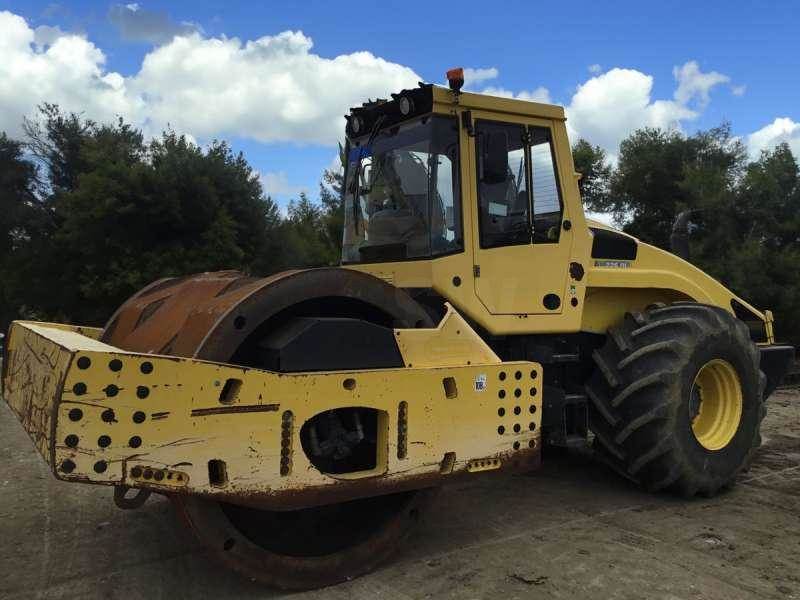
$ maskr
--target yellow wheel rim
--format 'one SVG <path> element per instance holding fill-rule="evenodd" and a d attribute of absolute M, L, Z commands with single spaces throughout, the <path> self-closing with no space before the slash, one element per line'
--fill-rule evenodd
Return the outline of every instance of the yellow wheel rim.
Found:
<path fill-rule="evenodd" d="M 729 362 L 721 359 L 714 359 L 705 364 L 696 375 L 691 391 L 692 417 L 692 430 L 698 442 L 707 450 L 714 451 L 724 448 L 732 439 L 738 429 L 742 414 L 743 400 L 740 381 L 735 369 Z"/>

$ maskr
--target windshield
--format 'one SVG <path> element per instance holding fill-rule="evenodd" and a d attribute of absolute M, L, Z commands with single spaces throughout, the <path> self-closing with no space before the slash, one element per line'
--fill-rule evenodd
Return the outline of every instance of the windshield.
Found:
<path fill-rule="evenodd" d="M 350 144 L 345 187 L 345 220 L 343 246 L 343 263 L 376 262 L 411 259 L 449 253 L 463 248 L 461 229 L 458 165 L 458 127 L 455 118 L 433 116 L 398 126 L 361 138 Z"/>

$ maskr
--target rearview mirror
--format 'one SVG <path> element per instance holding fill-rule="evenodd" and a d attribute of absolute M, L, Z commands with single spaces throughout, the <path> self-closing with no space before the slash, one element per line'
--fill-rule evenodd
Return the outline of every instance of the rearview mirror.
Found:
<path fill-rule="evenodd" d="M 496 184 L 506 181 L 508 173 L 508 140 L 506 132 L 498 131 L 487 133 L 483 141 L 483 165 L 482 182 L 490 184 Z"/>

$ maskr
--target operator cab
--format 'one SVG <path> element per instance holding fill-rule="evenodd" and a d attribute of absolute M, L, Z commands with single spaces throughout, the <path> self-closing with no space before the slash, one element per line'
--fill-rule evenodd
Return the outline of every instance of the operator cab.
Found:
<path fill-rule="evenodd" d="M 343 245 L 343 260 L 344 264 L 410 260 L 435 257 L 464 249 L 460 211 L 458 123 L 455 117 L 427 113 L 401 122 L 393 122 L 393 103 L 371 103 L 348 118 L 347 166 L 344 190 L 345 226 Z M 399 103 L 410 113 L 415 105 L 414 96 L 404 97 L 406 103 Z M 408 93 L 425 92 L 425 87 Z"/>
<path fill-rule="evenodd" d="M 393 94 L 393 100 L 377 100 L 352 109 L 347 117 L 346 168 L 344 191 L 344 233 L 342 262 L 346 265 L 406 261 L 433 258 L 464 251 L 462 199 L 470 196 L 462 189 L 472 182 L 461 182 L 462 160 L 468 160 L 459 144 L 465 113 L 470 115 L 469 136 L 474 139 L 474 150 L 478 235 L 481 250 L 518 245 L 559 243 L 563 209 L 551 127 L 503 119 L 503 113 L 441 111 L 434 111 L 435 87 L 421 83 L 418 88 Z M 456 89 L 454 107 L 460 92 Z"/>

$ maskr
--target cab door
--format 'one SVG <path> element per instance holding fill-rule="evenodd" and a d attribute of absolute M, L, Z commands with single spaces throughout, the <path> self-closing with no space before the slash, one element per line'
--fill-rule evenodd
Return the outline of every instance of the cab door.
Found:
<path fill-rule="evenodd" d="M 564 214 L 564 204 L 551 124 L 547 120 L 515 119 L 511 117 L 503 121 L 481 116 L 476 110 L 472 151 L 476 168 L 473 193 L 473 221 L 477 230 L 473 236 L 475 263 L 475 292 L 491 314 L 560 314 L 565 301 L 572 233 Z"/>

